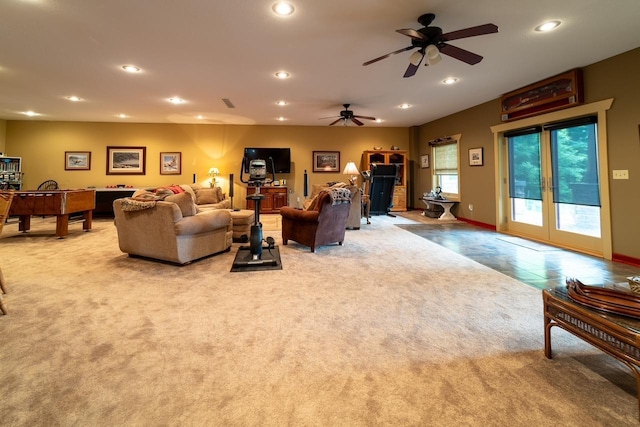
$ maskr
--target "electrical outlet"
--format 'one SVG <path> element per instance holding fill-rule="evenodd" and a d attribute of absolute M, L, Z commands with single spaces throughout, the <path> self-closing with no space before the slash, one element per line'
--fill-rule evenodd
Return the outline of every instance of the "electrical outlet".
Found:
<path fill-rule="evenodd" d="M 629 179 L 629 175 L 628 170 L 613 170 L 612 173 L 613 179 Z"/>
<path fill-rule="evenodd" d="M 301 201 L 300 197 L 297 197 L 297 202 L 299 203 Z"/>
<path fill-rule="evenodd" d="M 469 204 L 468 207 L 469 211 L 473 211 L 474 206 L 472 205 L 474 204 Z"/>

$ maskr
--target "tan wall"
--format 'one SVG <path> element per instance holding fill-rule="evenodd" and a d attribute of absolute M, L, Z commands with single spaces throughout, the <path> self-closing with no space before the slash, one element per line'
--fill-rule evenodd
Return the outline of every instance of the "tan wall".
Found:
<path fill-rule="evenodd" d="M 461 202 L 456 208 L 457 216 L 488 224 L 495 224 L 495 206 L 493 144 L 493 134 L 489 127 L 495 122 L 488 122 L 488 118 L 496 117 L 499 110 L 499 100 L 494 100 L 430 123 L 420 127 L 420 137 L 415 150 L 421 154 L 431 153 L 427 141 L 447 135 L 462 134 L 459 142 L 460 164 L 460 198 Z M 417 174 L 414 180 L 414 206 L 425 205 L 419 200 L 423 193 L 432 190 L 431 175 L 431 168 L 427 169 L 416 168 Z M 468 166 L 468 150 L 472 148 L 483 148 L 484 166 Z M 469 204 L 473 204 L 473 211 L 469 210 Z"/>
<path fill-rule="evenodd" d="M 640 67 L 640 48 L 622 54 L 583 68 L 586 103 L 614 98 L 614 103 L 607 115 L 609 170 L 628 169 L 630 180 L 612 180 L 609 172 L 612 221 L 613 253 L 640 259 L 640 229 L 637 218 L 640 207 L 640 146 L 639 137 L 640 115 L 640 82 L 636 72 Z M 460 149 L 461 163 L 460 179 L 461 185 L 461 202 L 457 212 L 459 216 L 492 225 L 496 222 L 493 136 L 489 128 L 499 123 L 499 97 L 492 101 L 420 126 L 418 142 L 413 142 L 414 153 L 423 154 L 427 152 L 427 141 L 445 135 L 462 133 Z M 414 168 L 413 187 L 414 206 L 419 206 L 421 194 L 431 189 L 430 169 Z M 485 167 L 469 167 L 467 159 L 468 148 L 483 147 Z M 474 205 L 473 211 L 468 210 L 469 203 Z"/>
<path fill-rule="evenodd" d="M 154 124 L 140 124 L 30 121 L 7 121 L 6 131 L 7 149 L 12 156 L 21 156 L 23 160 L 24 189 L 35 189 L 43 180 L 52 179 L 57 180 L 61 188 L 102 187 L 119 184 L 131 185 L 135 187 L 158 186 L 176 183 L 191 183 L 196 173 L 198 183 L 207 184 L 209 168 L 215 166 L 221 171 L 220 186 L 228 193 L 229 174 L 234 173 L 235 189 L 234 207 L 245 206 L 245 186 L 238 181 L 244 147 L 290 147 L 292 156 L 292 169 L 290 174 L 277 175 L 276 179 L 286 179 L 290 191 L 290 205 L 297 206 L 297 197 L 303 198 L 303 176 L 305 168 L 309 173 L 310 184 L 348 179 L 344 175 L 329 173 L 312 173 L 312 152 L 329 150 L 341 153 L 341 168 L 351 159 L 359 166 L 362 152 L 377 145 L 388 148 L 394 145 L 409 150 L 409 129 L 405 128 L 268 126 Z M 106 175 L 106 146 L 146 146 L 146 175 Z M 64 151 L 92 151 L 91 171 L 64 171 Z M 178 151 L 182 153 L 182 175 L 160 175 L 160 152 Z"/>
<path fill-rule="evenodd" d="M 6 140 L 6 121 L 4 120 L 0 120 L 0 153 L 4 153 L 7 155 L 5 148 Z"/>

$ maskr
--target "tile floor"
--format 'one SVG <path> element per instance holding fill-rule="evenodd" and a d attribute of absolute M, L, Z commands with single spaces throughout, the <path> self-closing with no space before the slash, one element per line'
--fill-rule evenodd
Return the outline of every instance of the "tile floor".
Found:
<path fill-rule="evenodd" d="M 586 284 L 606 284 L 626 282 L 626 277 L 640 275 L 640 267 L 611 261 L 518 238 L 513 237 L 471 225 L 462 221 L 448 222 L 426 221 L 418 219 L 419 211 L 411 211 L 401 215 L 405 218 L 415 219 L 422 224 L 399 224 L 397 225 L 420 236 L 531 286 L 541 289 L 563 285 L 567 277 L 574 277 Z"/>

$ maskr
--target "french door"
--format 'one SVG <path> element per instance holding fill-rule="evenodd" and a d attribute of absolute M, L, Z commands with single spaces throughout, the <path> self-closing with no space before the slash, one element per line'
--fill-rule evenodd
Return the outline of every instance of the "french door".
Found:
<path fill-rule="evenodd" d="M 513 233 L 595 254 L 602 254 L 601 199 L 597 121 L 595 116 L 541 126 L 505 132 L 508 168 L 508 187 L 507 230 Z"/>

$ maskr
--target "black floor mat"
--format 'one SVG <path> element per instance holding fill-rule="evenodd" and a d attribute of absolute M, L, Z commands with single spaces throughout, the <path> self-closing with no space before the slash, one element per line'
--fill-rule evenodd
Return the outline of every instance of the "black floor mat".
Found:
<path fill-rule="evenodd" d="M 282 264 L 279 249 L 277 246 L 270 250 L 263 248 L 262 260 L 265 261 L 270 260 L 274 260 L 276 264 L 266 263 L 268 264 L 253 263 L 251 252 L 247 245 L 239 248 L 230 271 L 235 272 L 261 271 L 270 270 L 282 270 Z"/>

